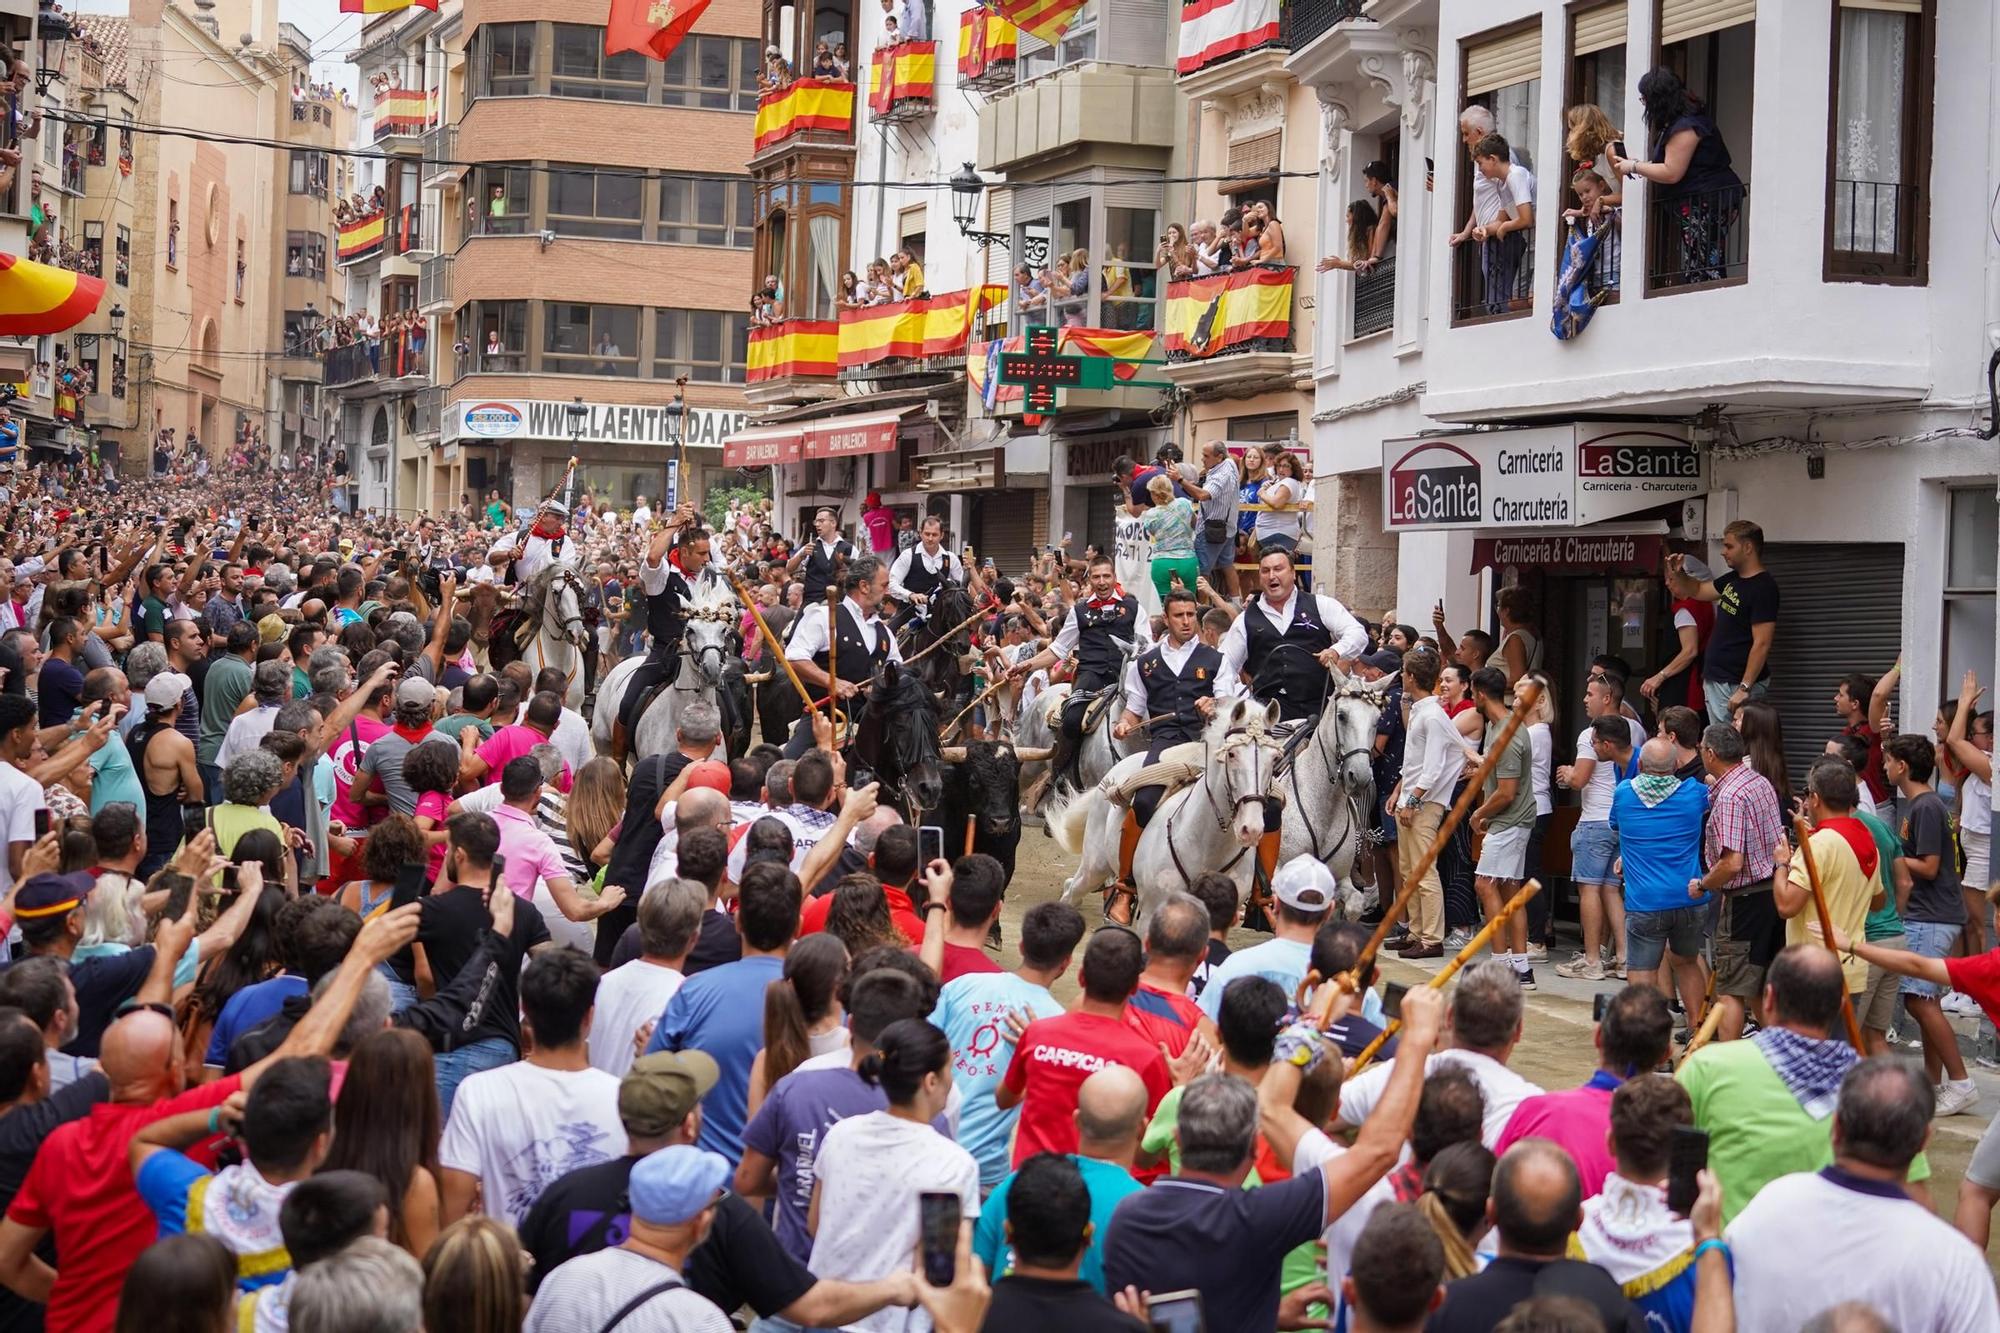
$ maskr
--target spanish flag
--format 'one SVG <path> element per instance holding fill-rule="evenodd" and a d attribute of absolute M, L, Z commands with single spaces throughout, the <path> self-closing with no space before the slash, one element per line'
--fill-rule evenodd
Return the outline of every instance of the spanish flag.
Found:
<path fill-rule="evenodd" d="M 995 65 L 1015 61 L 1018 56 L 1018 28 L 995 10 L 980 5 L 961 13 L 958 46 L 958 69 L 962 78 L 969 80 L 981 78 Z"/>
<path fill-rule="evenodd" d="M 1258 267 L 1169 284 L 1166 318 L 1166 349 L 1169 360 L 1200 359 L 1254 340 L 1279 340 L 1289 337 L 1295 269 L 1288 267 Z"/>
<path fill-rule="evenodd" d="M 1086 0 L 999 0 L 999 12 L 1020 29 L 1052 45 L 1059 41 L 1083 6 Z"/>
<path fill-rule="evenodd" d="M 337 256 L 342 261 L 359 257 L 381 247 L 386 234 L 386 218 L 382 214 L 366 220 L 344 224 L 338 229 L 337 242 Z"/>
<path fill-rule="evenodd" d="M 889 47 L 878 48 L 873 54 L 870 69 L 869 106 L 878 115 L 886 113 L 895 103 L 910 100 L 930 100 L 935 92 L 936 43 L 928 41 L 905 41 Z"/>
<path fill-rule="evenodd" d="M 439 0 L 340 0 L 339 11 L 345 13 L 375 14 L 396 12 L 414 7 L 427 9 L 436 12 L 439 8 Z"/>
<path fill-rule="evenodd" d="M 840 312 L 837 359 L 841 368 L 871 365 L 892 357 L 911 359 L 962 353 L 981 312 L 1006 301 L 1007 289 L 1001 285 L 985 285 L 979 288 Z"/>
<path fill-rule="evenodd" d="M 14 337 L 61 333 L 74 327 L 96 310 L 106 287 L 103 279 L 5 254 L 0 254 L 0 336 Z"/>
<path fill-rule="evenodd" d="M 605 54 L 611 55 L 629 51 L 639 51 L 654 59 L 665 61 L 709 5 L 710 0 L 612 0 L 605 30 Z"/>
<path fill-rule="evenodd" d="M 1159 335 L 1151 330 L 1127 331 L 1064 326 L 1059 335 L 1059 347 L 1067 353 L 1110 358 L 1118 363 L 1113 369 L 1113 377 L 1123 382 L 1167 384 L 1165 377 L 1149 380 L 1139 379 L 1139 367 L 1145 364 L 1164 364 L 1158 349 Z"/>
<path fill-rule="evenodd" d="M 850 132 L 853 124 L 855 85 L 849 82 L 801 78 L 781 89 L 766 93 L 760 98 L 753 128 L 753 152 L 759 152 L 793 134 L 809 130 Z"/>
<path fill-rule="evenodd" d="M 428 125 L 434 104 L 424 91 L 395 89 L 378 94 L 375 103 L 375 128 L 377 135 L 420 133 Z"/>
<path fill-rule="evenodd" d="M 746 382 L 752 384 L 783 377 L 806 376 L 832 378 L 837 374 L 838 325 L 831 321 L 792 319 L 774 325 L 751 328 L 748 338 Z"/>

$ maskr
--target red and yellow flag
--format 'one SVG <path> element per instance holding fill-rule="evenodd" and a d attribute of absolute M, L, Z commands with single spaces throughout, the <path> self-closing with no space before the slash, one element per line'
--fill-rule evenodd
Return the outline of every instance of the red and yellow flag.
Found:
<path fill-rule="evenodd" d="M 1167 354 L 1170 359 L 1203 358 L 1254 340 L 1281 340 L 1289 337 L 1295 270 L 1288 267 L 1268 268 L 1259 267 L 1169 284 L 1165 329 Z"/>
<path fill-rule="evenodd" d="M 439 8 L 439 0 L 340 0 L 339 11 L 345 13 L 375 14 L 395 12 L 414 7 L 427 9 L 436 12 Z"/>
<path fill-rule="evenodd" d="M 886 113 L 895 103 L 910 100 L 930 100 L 934 95 L 936 59 L 936 43 L 928 41 L 905 41 L 890 47 L 878 48 L 873 54 L 870 67 L 869 106 L 878 115 Z"/>
<path fill-rule="evenodd" d="M 75 326 L 97 309 L 106 287 L 103 279 L 5 254 L 0 254 L 0 335 L 13 337 L 61 333 Z"/>
<path fill-rule="evenodd" d="M 710 0 L 612 0 L 605 30 L 605 53 L 609 55 L 638 50 L 653 59 L 665 61 L 709 5 Z"/>
<path fill-rule="evenodd" d="M 759 152 L 793 134 L 809 130 L 851 132 L 853 126 L 855 85 L 850 82 L 801 78 L 781 89 L 766 93 L 760 98 L 753 128 L 753 151 Z"/>
<path fill-rule="evenodd" d="M 378 138 L 390 134 L 419 134 L 431 123 L 434 101 L 422 90 L 391 89 L 377 95 L 374 109 L 375 133 Z"/>
<path fill-rule="evenodd" d="M 1085 0 L 999 0 L 999 12 L 1020 29 L 1053 45 L 1059 41 L 1084 5 Z"/>
<path fill-rule="evenodd" d="M 378 215 L 370 219 L 344 224 L 337 231 L 337 257 L 342 261 L 360 257 L 380 247 L 383 243 L 386 233 L 386 216 Z"/>
<path fill-rule="evenodd" d="M 994 65 L 1017 60 L 1018 54 L 1018 28 L 997 12 L 982 5 L 963 12 L 960 18 L 958 50 L 958 69 L 962 79 L 971 80 L 980 78 Z"/>
<path fill-rule="evenodd" d="M 746 382 L 752 384 L 779 378 L 805 376 L 833 378 L 838 372 L 838 326 L 832 321 L 793 319 L 774 325 L 751 328 L 749 333 L 746 361 Z"/>
<path fill-rule="evenodd" d="M 962 353 L 981 312 L 1005 301 L 1008 289 L 1001 285 L 986 285 L 979 288 L 840 312 L 838 358 L 841 368 L 870 365 L 892 357 L 911 359 Z"/>

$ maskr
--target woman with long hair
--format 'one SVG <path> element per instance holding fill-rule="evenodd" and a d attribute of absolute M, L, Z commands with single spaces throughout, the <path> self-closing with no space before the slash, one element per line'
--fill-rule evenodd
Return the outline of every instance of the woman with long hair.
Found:
<path fill-rule="evenodd" d="M 566 802 L 565 817 L 569 846 L 593 871 L 604 864 L 610 848 L 603 846 L 622 818 L 626 802 L 626 780 L 623 766 L 605 755 L 588 760 L 576 773 Z"/>
<path fill-rule="evenodd" d="M 1596 103 L 1582 103 L 1569 107 L 1565 113 L 1565 153 L 1578 169 L 1596 172 L 1610 182 L 1610 191 L 1597 204 L 1598 210 L 1622 204 L 1622 193 L 1617 184 L 1621 177 L 1611 167 L 1608 155 L 1613 144 L 1623 142 L 1623 132 L 1612 125 L 1604 111 Z"/>
<path fill-rule="evenodd" d="M 1526 724 L 1530 739 L 1532 759 L 1532 784 L 1536 805 L 1536 815 L 1529 841 L 1524 874 L 1530 878 L 1540 879 L 1542 851 L 1546 834 L 1552 820 L 1553 724 L 1558 715 L 1551 682 L 1541 671 L 1532 671 L 1517 680 L 1514 688 L 1517 699 L 1531 682 L 1540 688 L 1535 704 L 1527 716 Z M 1530 963 L 1547 962 L 1551 919 L 1550 894 L 1543 893 L 1529 900 L 1527 911 Z"/>
<path fill-rule="evenodd" d="M 115 1321 L 115 1333 L 227 1333 L 235 1326 L 232 1316 L 237 1284 L 236 1256 L 227 1245 L 209 1234 L 181 1233 L 164 1236 L 144 1251 L 125 1274 Z"/>
<path fill-rule="evenodd" d="M 1749 700 L 1739 707 L 1733 719 L 1733 725 L 1743 737 L 1748 760 L 1755 771 L 1770 781 L 1778 794 L 1781 812 L 1788 825 L 1794 813 L 1794 797 L 1785 760 L 1782 723 L 1777 708 L 1764 700 Z"/>
<path fill-rule="evenodd" d="M 781 978 L 766 985 L 763 1029 L 764 1045 L 754 1058 L 748 1087 L 748 1114 L 754 1117 L 773 1086 L 812 1057 L 847 1049 L 849 1039 L 837 991 L 848 970 L 849 950 L 836 935 L 821 931 L 797 941 L 787 953 Z"/>
<path fill-rule="evenodd" d="M 381 1181 L 387 1192 L 390 1240 L 415 1256 L 427 1254 L 438 1235 L 440 1220 L 438 1145 L 442 1129 L 432 1050 L 427 1040 L 409 1029 L 386 1029 L 370 1034 L 353 1049 L 335 1110 L 335 1140 L 320 1170 L 356 1169 Z"/>
<path fill-rule="evenodd" d="M 519 1238 L 510 1226 L 482 1214 L 464 1217 L 444 1230 L 426 1252 L 423 1262 L 425 1278 L 423 1295 L 424 1333 L 520 1333 L 527 1306 L 525 1266 Z"/>
<path fill-rule="evenodd" d="M 842 310 L 863 308 L 868 304 L 860 287 L 860 277 L 853 269 L 841 273 L 836 301 L 837 308 Z"/>
<path fill-rule="evenodd" d="M 360 863 L 366 878 L 347 882 L 337 892 L 337 901 L 365 921 L 390 909 L 397 879 L 401 866 L 419 861 L 425 854 L 423 836 L 412 817 L 393 813 L 372 828 L 362 844 Z M 419 998 L 415 982 L 415 955 L 423 946 L 413 945 L 380 966 L 390 985 L 393 1008 L 398 1012 L 416 1003 Z"/>
<path fill-rule="evenodd" d="M 199 1073 L 213 1027 L 229 998 L 246 987 L 281 973 L 284 962 L 276 927 L 278 914 L 286 899 L 280 894 L 259 892 L 247 923 L 235 943 L 211 963 L 204 962 L 199 980 L 180 1008 L 180 1020 L 191 1070 Z"/>
<path fill-rule="evenodd" d="M 1654 207 L 1672 230 L 1654 227 L 1667 251 L 1652 268 L 1665 279 L 1655 285 L 1677 286 L 1722 280 L 1729 276 L 1729 232 L 1740 216 L 1743 187 L 1715 121 L 1671 70 L 1661 65 L 1644 75 L 1637 83 L 1648 132 L 1650 161 L 1618 156 L 1609 163 L 1620 176 L 1641 176 L 1653 184 Z"/>
<path fill-rule="evenodd" d="M 1261 554 L 1276 550 L 1297 551 L 1303 530 L 1304 479 L 1298 459 L 1288 451 L 1275 447 L 1267 452 L 1267 476 L 1258 490 L 1259 503 L 1266 507 L 1255 514 L 1253 532 Z"/>
<path fill-rule="evenodd" d="M 882 886 L 875 876 L 864 872 L 845 876 L 837 882 L 824 929 L 844 944 L 850 957 L 857 957 L 872 948 L 883 945 L 908 948 L 911 943 L 895 925 Z"/>
<path fill-rule="evenodd" d="M 1183 281 L 1195 275 L 1195 260 L 1193 248 L 1189 241 L 1186 229 L 1180 223 L 1169 223 L 1155 253 L 1155 264 L 1168 281 Z"/>
<path fill-rule="evenodd" d="M 1370 256 L 1374 233 L 1379 223 L 1379 215 L 1371 202 L 1363 199 L 1351 201 L 1346 210 L 1346 253 L 1321 256 L 1316 265 L 1317 271 L 1324 272 L 1337 268 L 1356 272 L 1365 266 Z"/>
<path fill-rule="evenodd" d="M 1446 936 L 1443 947 L 1448 955 L 1464 945 L 1480 921 L 1469 819 L 1460 823 L 1441 850 L 1436 865 L 1443 887 Z M 1436 696 L 1468 749 L 1475 752 L 1483 737 L 1484 720 L 1473 703 L 1469 672 L 1461 663 L 1447 662 L 1441 670 Z M 1463 792 L 1478 759 L 1470 755 L 1451 796 L 1454 804 Z"/>
<path fill-rule="evenodd" d="M 1440 1240 L 1445 1252 L 1445 1276 L 1448 1281 L 1468 1276 L 1482 1268 L 1475 1249 L 1488 1227 L 1487 1208 L 1497 1157 L 1479 1142 L 1463 1140 L 1440 1150 L 1426 1169 L 1417 1207 Z"/>

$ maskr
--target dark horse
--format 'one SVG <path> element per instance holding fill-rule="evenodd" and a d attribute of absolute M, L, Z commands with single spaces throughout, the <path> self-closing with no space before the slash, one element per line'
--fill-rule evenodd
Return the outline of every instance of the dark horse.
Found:
<path fill-rule="evenodd" d="M 938 737 L 940 717 L 935 697 L 914 670 L 907 671 L 891 663 L 870 681 L 864 709 L 846 750 L 850 768 L 849 784 L 855 786 L 879 780 L 882 800 L 894 806 L 911 823 L 921 823 L 923 811 L 937 809 L 943 798 L 942 758 Z"/>
<path fill-rule="evenodd" d="M 970 680 L 960 669 L 959 658 L 972 648 L 972 627 L 965 624 L 977 608 L 968 590 L 956 581 L 947 579 L 938 586 L 925 609 L 925 619 L 911 621 L 900 644 L 905 661 L 926 653 L 911 669 L 946 707 L 955 705 Z M 927 653 L 947 633 L 950 641 Z"/>

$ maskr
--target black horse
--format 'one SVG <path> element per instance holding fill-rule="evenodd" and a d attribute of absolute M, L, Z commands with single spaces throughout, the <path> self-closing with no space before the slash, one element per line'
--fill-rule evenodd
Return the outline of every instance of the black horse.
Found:
<path fill-rule="evenodd" d="M 938 738 L 940 719 L 936 698 L 917 673 L 890 663 L 869 682 L 865 706 L 846 749 L 852 787 L 878 780 L 883 801 L 894 806 L 910 823 L 922 823 L 922 811 L 937 809 L 943 797 L 942 757 Z"/>
<path fill-rule="evenodd" d="M 970 680 L 960 669 L 959 658 L 972 647 L 972 627 L 965 624 L 977 608 L 967 588 L 948 578 L 940 583 L 925 608 L 925 619 L 911 621 L 901 642 L 902 657 L 906 660 L 925 654 L 911 669 L 946 707 L 955 705 Z M 927 651 L 948 635 L 950 640 L 933 651 Z"/>

